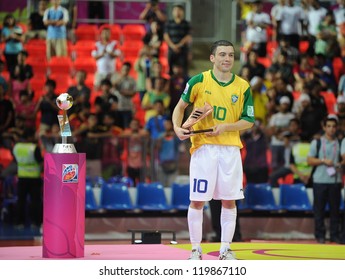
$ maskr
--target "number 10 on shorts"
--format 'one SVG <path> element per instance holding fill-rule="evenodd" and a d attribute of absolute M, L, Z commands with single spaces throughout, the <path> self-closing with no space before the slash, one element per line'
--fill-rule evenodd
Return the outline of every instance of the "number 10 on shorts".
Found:
<path fill-rule="evenodd" d="M 198 179 L 194 178 L 193 181 L 193 192 L 202 193 L 206 193 L 207 191 L 208 181 L 204 179 Z"/>

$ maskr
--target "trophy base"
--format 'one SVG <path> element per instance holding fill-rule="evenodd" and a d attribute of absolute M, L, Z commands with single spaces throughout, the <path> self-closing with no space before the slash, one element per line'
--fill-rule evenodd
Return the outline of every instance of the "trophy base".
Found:
<path fill-rule="evenodd" d="M 77 152 L 73 144 L 65 144 L 57 143 L 59 144 L 55 144 L 53 149 L 52 152 L 53 153 L 61 154 L 62 153 L 77 153 Z"/>

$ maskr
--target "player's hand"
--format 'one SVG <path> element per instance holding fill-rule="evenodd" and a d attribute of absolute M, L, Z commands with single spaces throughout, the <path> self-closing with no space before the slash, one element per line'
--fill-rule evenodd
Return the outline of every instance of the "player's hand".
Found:
<path fill-rule="evenodd" d="M 225 129 L 225 125 L 221 124 L 217 125 L 213 127 L 213 131 L 205 133 L 206 135 L 211 136 L 217 136 L 226 131 Z"/>
<path fill-rule="evenodd" d="M 174 126 L 174 130 L 176 135 L 180 140 L 184 140 L 190 138 L 191 134 L 184 134 L 190 132 L 188 129 L 186 129 L 176 126 Z"/>

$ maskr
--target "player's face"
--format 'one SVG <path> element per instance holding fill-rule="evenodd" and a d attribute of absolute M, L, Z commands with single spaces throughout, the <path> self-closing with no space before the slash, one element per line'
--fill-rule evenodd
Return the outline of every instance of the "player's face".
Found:
<path fill-rule="evenodd" d="M 215 54 L 210 56 L 210 60 L 214 65 L 215 68 L 222 72 L 230 72 L 233 66 L 234 62 L 235 52 L 233 47 L 231 46 L 218 46 L 216 50 Z"/>

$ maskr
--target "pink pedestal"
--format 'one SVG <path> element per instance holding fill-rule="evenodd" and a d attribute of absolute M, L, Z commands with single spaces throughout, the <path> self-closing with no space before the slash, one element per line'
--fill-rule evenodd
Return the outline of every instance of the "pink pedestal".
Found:
<path fill-rule="evenodd" d="M 56 154 L 46 153 L 44 159 L 44 168 L 43 223 L 43 257 L 50 258 L 77 258 L 84 257 L 85 212 L 85 189 L 86 167 L 86 154 L 76 153 Z"/>

